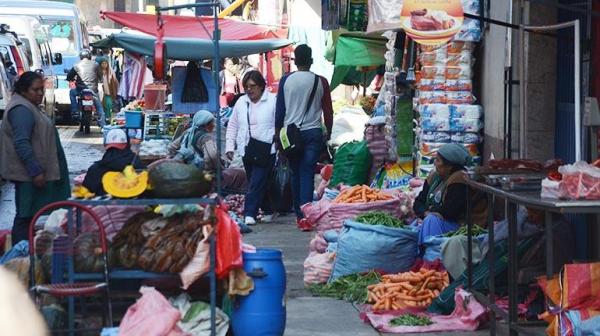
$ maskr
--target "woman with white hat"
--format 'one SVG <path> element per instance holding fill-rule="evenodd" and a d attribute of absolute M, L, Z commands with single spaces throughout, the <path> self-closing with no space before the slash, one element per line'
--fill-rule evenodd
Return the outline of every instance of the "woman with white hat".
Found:
<path fill-rule="evenodd" d="M 122 129 L 111 129 L 106 136 L 105 147 L 106 150 L 101 160 L 94 162 L 87 171 L 85 178 L 82 184 L 85 187 L 91 192 L 97 195 L 105 195 L 106 193 L 102 185 L 102 177 L 106 172 L 115 171 L 123 171 L 126 166 L 133 165 L 135 169 L 142 169 L 146 167 L 131 150 L 129 144 L 126 134 Z"/>

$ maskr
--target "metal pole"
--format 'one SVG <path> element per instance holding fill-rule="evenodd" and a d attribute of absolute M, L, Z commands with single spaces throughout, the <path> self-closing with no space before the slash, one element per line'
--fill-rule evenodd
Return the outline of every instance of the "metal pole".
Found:
<path fill-rule="evenodd" d="M 519 90 L 519 121 L 520 119 L 519 128 L 519 158 L 527 158 L 526 142 L 527 126 L 526 122 L 527 118 L 526 90 L 527 86 L 526 73 L 525 48 L 525 30 L 523 25 L 519 25 L 519 51 L 518 55 L 519 61 L 519 79 L 520 83 Z"/>
<path fill-rule="evenodd" d="M 218 98 L 220 90 L 219 72 L 220 58 L 220 51 L 219 44 L 220 36 L 218 12 L 217 8 L 218 4 L 216 2 L 213 8 L 214 27 L 213 38 L 214 51 L 213 68 L 213 77 L 216 93 L 215 107 L 217 128 L 217 156 L 221 158 L 221 117 Z M 212 271 L 210 274 L 210 292 L 211 314 L 210 318 L 211 330 L 211 336 L 216 335 L 216 293 L 217 287 L 215 266 L 216 268 L 216 229 L 211 238 L 211 267 Z M 217 164 L 217 173 L 216 180 L 218 197 L 220 197 L 222 192 L 221 187 L 221 166 Z"/>
<path fill-rule="evenodd" d="M 574 47 L 574 72 L 575 90 L 574 94 L 575 104 L 575 161 L 580 161 L 582 158 L 582 147 L 581 124 L 581 82 L 580 78 L 581 74 L 581 68 L 580 64 L 581 60 L 580 53 L 580 21 L 578 20 L 573 21 L 574 27 L 575 42 Z"/>

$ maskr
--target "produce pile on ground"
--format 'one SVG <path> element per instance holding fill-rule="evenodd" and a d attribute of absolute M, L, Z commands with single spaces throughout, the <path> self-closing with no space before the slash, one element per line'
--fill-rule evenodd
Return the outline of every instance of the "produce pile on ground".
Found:
<path fill-rule="evenodd" d="M 356 221 L 363 224 L 377 225 L 381 225 L 396 228 L 401 228 L 405 227 L 403 221 L 395 217 L 383 212 L 379 211 L 371 211 L 373 212 L 368 212 L 357 217 L 356 216 Z"/>
<path fill-rule="evenodd" d="M 376 272 L 372 271 L 365 274 L 354 274 L 341 277 L 326 284 L 320 284 L 309 286 L 308 288 L 311 293 L 318 296 L 330 297 L 363 304 L 367 302 L 367 287 L 381 281 L 381 275 Z"/>
<path fill-rule="evenodd" d="M 428 316 L 421 316 L 413 314 L 403 314 L 391 320 L 390 323 L 391 326 L 428 326 L 434 323 L 432 321 Z"/>
<path fill-rule="evenodd" d="M 369 187 L 364 185 L 359 186 L 355 186 L 341 191 L 339 195 L 334 199 L 333 203 L 366 203 L 370 202 L 391 200 L 392 196 L 388 194 Z"/>
<path fill-rule="evenodd" d="M 373 304 L 373 310 L 378 311 L 396 310 L 407 308 L 427 308 L 435 298 L 448 286 L 449 282 L 448 273 L 432 270 L 428 270 L 423 268 L 416 272 L 408 272 L 396 274 L 383 275 L 380 283 L 367 286 L 368 292 L 368 302 Z"/>

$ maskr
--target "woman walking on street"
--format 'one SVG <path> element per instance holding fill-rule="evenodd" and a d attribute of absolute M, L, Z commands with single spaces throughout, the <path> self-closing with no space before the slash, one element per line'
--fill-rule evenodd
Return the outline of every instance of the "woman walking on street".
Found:
<path fill-rule="evenodd" d="M 244 216 L 246 225 L 254 225 L 260 208 L 264 213 L 263 221 L 268 222 L 272 220 L 273 211 L 267 196 L 268 181 L 273 169 L 275 158 L 275 148 L 273 144 L 274 134 L 276 97 L 271 93 L 265 90 L 266 86 L 265 79 L 259 71 L 248 71 L 241 82 L 247 94 L 239 98 L 235 105 L 227 128 L 226 141 L 226 154 L 229 160 L 233 159 L 235 150 L 243 159 L 248 187 L 245 200 Z"/>
<path fill-rule="evenodd" d="M 70 194 L 70 189 L 67 162 L 58 133 L 53 123 L 39 107 L 44 97 L 44 79 L 40 74 L 30 71 L 22 74 L 15 83 L 14 92 L 6 108 L 6 112 L 0 130 L 0 175 L 5 179 L 11 181 L 15 184 L 15 195 L 16 213 L 12 230 L 12 242 L 16 245 L 19 241 L 28 239 L 28 226 L 34 214 L 47 204 L 67 199 Z"/>
<path fill-rule="evenodd" d="M 110 122 L 112 116 L 112 112 L 114 108 L 117 101 L 117 95 L 119 87 L 119 83 L 115 74 L 113 70 L 110 65 L 109 61 L 107 57 L 100 57 L 96 58 L 96 62 L 100 65 L 100 69 L 102 74 L 102 84 L 103 92 L 102 103 L 105 113 L 105 118 Z"/>

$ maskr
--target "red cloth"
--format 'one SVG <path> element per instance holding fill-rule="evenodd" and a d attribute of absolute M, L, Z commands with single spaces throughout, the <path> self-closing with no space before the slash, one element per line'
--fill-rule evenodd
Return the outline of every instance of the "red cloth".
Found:
<path fill-rule="evenodd" d="M 164 37 L 212 39 L 213 27 L 213 17 L 189 17 L 183 16 L 161 15 L 164 23 Z M 241 22 L 228 19 L 219 19 L 219 28 L 221 31 L 221 40 L 254 40 L 274 38 L 287 38 L 287 30 L 277 29 L 250 23 Z M 101 16 L 104 20 L 107 18 L 122 25 L 151 35 L 156 36 L 157 32 L 157 15 L 120 12 L 108 11 L 101 11 Z"/>

